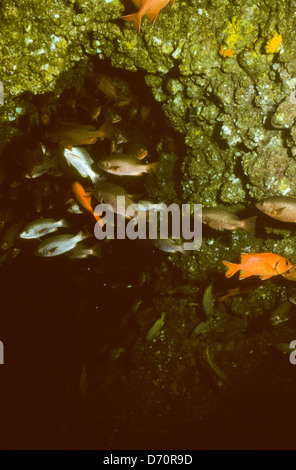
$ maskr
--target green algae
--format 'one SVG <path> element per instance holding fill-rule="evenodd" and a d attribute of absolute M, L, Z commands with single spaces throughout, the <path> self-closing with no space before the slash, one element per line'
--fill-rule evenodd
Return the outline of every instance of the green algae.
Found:
<path fill-rule="evenodd" d="M 154 27 L 144 18 L 139 36 L 132 24 L 119 20 L 127 5 L 119 1 L 91 0 L 36 2 L 23 0 L 19 2 L 5 0 L 1 3 L 0 18 L 3 27 L 0 33 L 0 70 L 5 89 L 5 106 L 1 108 L 2 146 L 18 131 L 17 125 L 20 115 L 29 113 L 33 122 L 35 118 L 34 107 L 20 97 L 25 93 L 37 94 L 52 90 L 58 93 L 72 84 L 79 85 L 88 70 L 86 54 L 110 60 L 112 66 L 133 72 L 144 71 L 146 84 L 163 110 L 168 123 L 185 144 L 180 155 L 166 153 L 160 145 L 158 150 L 161 163 L 156 178 L 147 183 L 149 194 L 159 200 L 201 203 L 207 206 L 242 204 L 250 208 L 256 200 L 272 195 L 281 194 L 296 195 L 294 154 L 296 154 L 294 89 L 295 63 L 294 57 L 295 33 L 292 20 L 294 8 L 293 2 L 278 3 L 273 0 L 256 2 L 223 0 L 176 2 L 173 9 L 166 7 L 161 11 Z M 225 240 L 209 245 L 206 240 L 198 255 L 179 263 L 177 255 L 171 259 L 193 278 L 205 279 L 209 272 L 224 272 L 220 261 L 225 254 Z M 250 242 L 232 245 L 230 258 L 237 256 L 245 249 L 252 251 L 267 249 L 253 238 Z M 265 43 L 276 30 L 283 38 L 281 50 L 275 54 L 266 54 Z M 193 103 L 198 109 L 194 122 L 188 122 L 188 106 Z M 176 165 L 180 167 L 178 184 L 181 188 L 178 193 L 174 172 Z M 271 251 L 277 249 L 271 240 L 269 247 Z M 8 47 L 13 40 L 14 48 Z"/>

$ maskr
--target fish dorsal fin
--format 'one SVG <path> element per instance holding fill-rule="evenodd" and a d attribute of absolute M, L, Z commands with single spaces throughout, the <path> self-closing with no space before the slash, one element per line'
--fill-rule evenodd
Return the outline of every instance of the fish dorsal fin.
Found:
<path fill-rule="evenodd" d="M 253 253 L 242 253 L 241 256 L 241 263 L 243 263 L 247 261 L 250 257 L 251 255 L 252 257 Z"/>

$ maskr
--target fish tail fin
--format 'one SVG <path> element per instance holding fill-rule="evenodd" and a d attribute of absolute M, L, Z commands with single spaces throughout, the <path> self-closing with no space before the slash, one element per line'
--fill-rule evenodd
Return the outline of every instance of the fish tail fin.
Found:
<path fill-rule="evenodd" d="M 139 14 L 139 12 L 129 15 L 122 16 L 121 19 L 125 20 L 126 21 L 130 21 L 134 23 L 137 32 L 139 35 L 141 23 L 141 18 Z"/>
<path fill-rule="evenodd" d="M 245 219 L 242 222 L 242 228 L 243 228 L 247 231 L 252 234 L 255 234 L 255 228 L 257 217 L 258 216 L 252 216 L 252 217 Z"/>
<path fill-rule="evenodd" d="M 181 253 L 181 254 L 188 255 L 189 253 L 189 251 L 184 249 L 184 244 L 181 244 L 176 246 L 177 251 Z"/>
<path fill-rule="evenodd" d="M 116 130 L 112 122 L 107 119 L 106 119 L 104 123 L 102 125 L 98 130 L 98 136 L 103 138 L 106 137 L 112 140 L 116 140 Z"/>
<path fill-rule="evenodd" d="M 98 174 L 94 174 L 92 178 L 91 177 L 92 181 L 94 188 L 100 187 L 99 186 L 104 182 L 108 180 L 105 177 Z M 91 195 L 93 195 L 93 190 L 89 191 L 90 196 Z"/>
<path fill-rule="evenodd" d="M 97 243 L 92 249 L 91 247 L 91 252 L 92 256 L 94 256 L 98 258 L 102 258 L 102 256 L 101 243 Z"/>
<path fill-rule="evenodd" d="M 80 239 L 79 241 L 81 241 L 88 238 L 92 237 L 93 235 L 94 234 L 90 233 L 87 227 L 87 225 L 86 225 L 77 233 L 77 237 L 81 238 Z"/>
<path fill-rule="evenodd" d="M 95 219 L 99 224 L 101 227 L 104 227 L 104 224 L 101 217 L 98 215 L 96 215 L 93 211 L 93 215 Z"/>
<path fill-rule="evenodd" d="M 63 217 L 60 221 L 60 227 L 66 228 L 70 228 L 70 225 L 68 221 L 64 218 Z"/>
<path fill-rule="evenodd" d="M 147 164 L 146 167 L 146 173 L 152 173 L 156 171 L 158 167 L 159 163 L 160 162 L 152 162 L 154 163 Z"/>
<path fill-rule="evenodd" d="M 149 20 L 152 25 L 154 24 L 158 16 L 159 12 L 156 13 L 148 14 L 145 15 Z"/>
<path fill-rule="evenodd" d="M 228 269 L 225 274 L 226 278 L 230 278 L 232 276 L 238 271 L 240 270 L 240 266 L 241 265 L 237 264 L 222 260 L 222 262 Z"/>
<path fill-rule="evenodd" d="M 228 301 L 228 299 L 233 295 L 229 293 L 225 295 L 218 298 L 217 300 L 220 302 L 224 302 Z"/>

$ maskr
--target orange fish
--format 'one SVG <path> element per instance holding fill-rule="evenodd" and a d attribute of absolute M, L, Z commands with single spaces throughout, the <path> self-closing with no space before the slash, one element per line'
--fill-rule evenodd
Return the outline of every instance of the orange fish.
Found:
<path fill-rule="evenodd" d="M 261 284 L 257 284 L 259 285 L 250 285 L 243 288 L 242 287 L 238 287 L 230 289 L 227 289 L 227 294 L 226 294 L 222 296 L 217 299 L 220 302 L 227 302 L 230 297 L 236 296 L 250 293 L 253 290 Z"/>
<path fill-rule="evenodd" d="M 285 273 L 292 267 L 291 263 L 280 255 L 273 253 L 247 253 L 245 254 L 241 254 L 241 264 L 237 264 L 231 263 L 227 261 L 222 261 L 225 266 L 227 266 L 228 270 L 224 275 L 228 278 L 235 274 L 236 272 L 240 270 L 239 280 L 255 275 L 259 276 L 261 280 L 269 279 L 273 276 Z"/>
<path fill-rule="evenodd" d="M 116 130 L 110 121 L 105 121 L 99 129 L 96 129 L 93 125 L 65 122 L 57 122 L 45 132 L 45 137 L 52 142 L 57 143 L 66 148 L 70 148 L 82 145 L 93 144 L 97 142 L 98 138 L 103 138 L 112 140 L 116 140 Z"/>
<path fill-rule="evenodd" d="M 72 190 L 74 197 L 76 201 L 82 208 L 91 213 L 98 223 L 103 227 L 104 225 L 100 217 L 94 214 L 94 211 L 91 205 L 91 196 L 86 193 L 82 185 L 78 182 L 74 182 L 72 185 Z"/>
<path fill-rule="evenodd" d="M 142 19 L 145 15 L 148 18 L 151 24 L 155 24 L 154 23 L 161 9 L 165 7 L 169 2 L 171 7 L 174 5 L 175 0 L 132 0 L 135 6 L 139 8 L 138 12 L 133 14 L 120 17 L 126 21 L 132 21 L 135 25 L 138 35 L 139 33 Z"/>

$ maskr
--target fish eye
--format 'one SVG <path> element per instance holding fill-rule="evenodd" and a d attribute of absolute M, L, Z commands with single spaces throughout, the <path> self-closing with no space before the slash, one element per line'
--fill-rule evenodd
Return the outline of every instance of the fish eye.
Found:
<path fill-rule="evenodd" d="M 287 267 L 289 264 L 289 263 L 286 259 L 285 264 Z"/>

